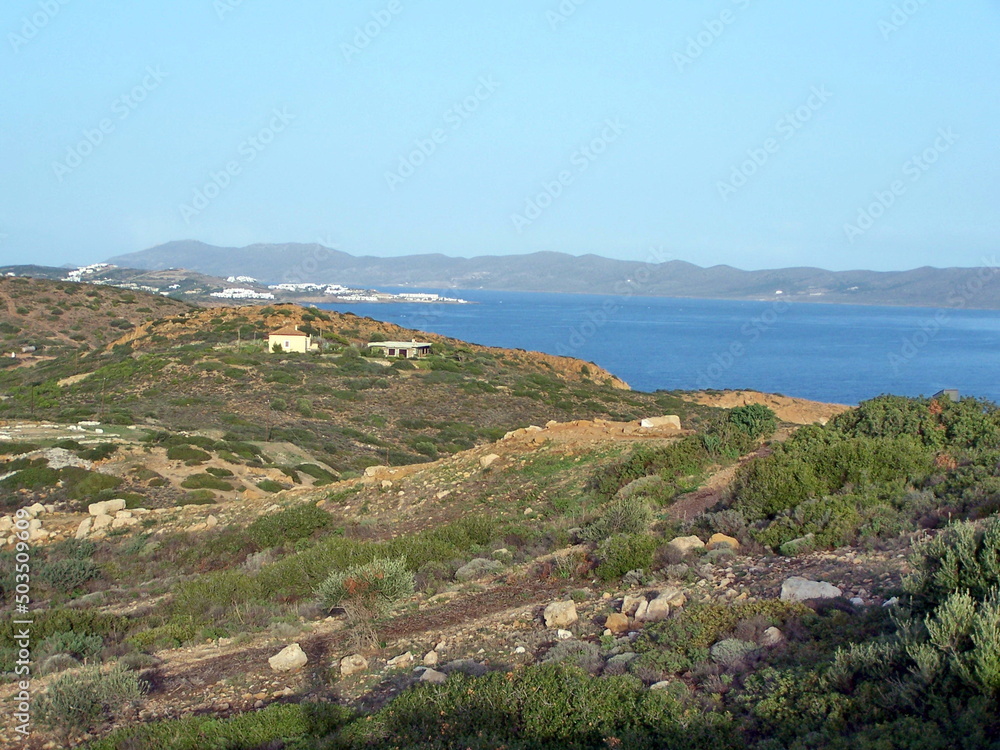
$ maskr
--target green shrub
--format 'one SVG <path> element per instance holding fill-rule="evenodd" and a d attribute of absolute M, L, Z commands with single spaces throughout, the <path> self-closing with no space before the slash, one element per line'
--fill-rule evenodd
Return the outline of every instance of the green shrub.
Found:
<path fill-rule="evenodd" d="M 178 506 L 196 505 L 205 505 L 214 504 L 217 499 L 215 494 L 211 490 L 205 489 L 200 489 L 186 493 L 177 503 Z"/>
<path fill-rule="evenodd" d="M 104 639 L 99 635 L 66 631 L 52 634 L 40 642 L 41 653 L 53 655 L 58 654 L 67 654 L 82 660 L 90 659 L 100 654 L 104 646 Z"/>
<path fill-rule="evenodd" d="M 276 493 L 285 489 L 285 487 L 279 483 L 269 479 L 265 479 L 257 483 L 257 487 L 262 490 L 269 493 Z"/>
<path fill-rule="evenodd" d="M 598 551 L 599 563 L 595 572 L 601 581 L 610 581 L 621 577 L 633 570 L 649 570 L 653 562 L 653 555 L 658 545 L 657 539 L 651 536 L 634 534 L 617 534 L 606 539 L 601 545 Z"/>
<path fill-rule="evenodd" d="M 290 545 L 298 540 L 312 536 L 316 531 L 327 528 L 332 524 L 332 515 L 313 504 L 308 503 L 285 509 L 271 515 L 259 517 L 246 528 L 246 535 L 262 550 L 281 545 Z"/>
<path fill-rule="evenodd" d="M 11 476 L 0 481 L 0 489 L 11 490 L 25 489 L 36 490 L 55 486 L 60 478 L 60 472 L 41 465 L 35 465 L 21 470 Z"/>
<path fill-rule="evenodd" d="M 751 404 L 731 409 L 727 416 L 727 421 L 754 439 L 758 439 L 770 436 L 775 430 L 777 426 L 777 420 L 775 412 L 765 405 L 759 404 Z"/>
<path fill-rule="evenodd" d="M 124 481 L 117 477 L 96 472 L 77 473 L 69 469 L 64 469 L 62 474 L 68 497 L 77 500 L 87 500 L 92 499 L 103 492 L 118 489 Z"/>
<path fill-rule="evenodd" d="M 199 490 L 204 489 L 224 491 L 231 491 L 233 488 L 231 484 L 209 473 L 190 475 L 182 481 L 181 487 L 192 490 Z"/>
<path fill-rule="evenodd" d="M 171 460 L 182 461 L 191 461 L 202 462 L 210 460 L 211 455 L 190 445 L 175 445 L 168 448 L 167 454 L 167 458 Z"/>
<path fill-rule="evenodd" d="M 78 452 L 79 457 L 91 461 L 100 461 L 106 459 L 118 451 L 118 446 L 113 443 L 109 443 L 105 442 L 88 449 L 83 449 Z"/>
<path fill-rule="evenodd" d="M 413 574 L 407 568 L 405 558 L 380 558 L 367 563 L 350 567 L 345 571 L 332 573 L 318 588 L 316 593 L 321 604 L 328 610 L 338 606 L 353 607 L 370 616 L 384 616 L 397 601 L 413 593 L 414 587 Z"/>
<path fill-rule="evenodd" d="M 583 539 L 591 541 L 601 541 L 617 534 L 646 534 L 656 518 L 648 502 L 642 497 L 627 497 L 612 502 L 604 508 L 599 519 L 585 528 L 581 535 Z"/>
<path fill-rule="evenodd" d="M 92 560 L 69 558 L 44 564 L 37 574 L 37 578 L 59 592 L 69 593 L 79 588 L 87 582 L 100 576 L 100 571 L 97 565 Z"/>
<path fill-rule="evenodd" d="M 51 682 L 36 704 L 36 715 L 40 724 L 67 735 L 99 727 L 119 713 L 129 704 L 141 700 L 144 690 L 137 675 L 117 665 L 105 672 L 98 667 L 89 668 L 57 678 Z"/>

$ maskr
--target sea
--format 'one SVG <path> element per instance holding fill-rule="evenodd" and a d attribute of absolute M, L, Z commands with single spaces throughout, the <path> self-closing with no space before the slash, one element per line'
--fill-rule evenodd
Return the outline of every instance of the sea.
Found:
<path fill-rule="evenodd" d="M 599 365 L 641 391 L 724 389 L 750 389 L 828 402 L 852 404 L 883 394 L 930 396 L 944 389 L 958 389 L 961 394 L 1000 402 L 1000 311 L 962 309 L 840 305 L 783 301 L 744 301 L 406 288 L 385 291 L 425 291 L 468 300 L 475 304 L 327 303 L 322 308 L 374 318 L 483 345 L 525 349 L 579 358 Z"/>

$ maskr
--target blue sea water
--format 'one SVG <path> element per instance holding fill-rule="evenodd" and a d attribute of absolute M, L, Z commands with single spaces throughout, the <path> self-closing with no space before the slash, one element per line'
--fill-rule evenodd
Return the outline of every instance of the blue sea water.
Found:
<path fill-rule="evenodd" d="M 457 296 L 478 303 L 467 305 L 332 303 L 320 307 L 374 318 L 485 345 L 533 350 L 576 357 L 596 363 L 640 390 L 745 388 L 850 405 L 883 393 L 912 396 L 930 395 L 946 387 L 1000 402 L 1000 311 L 832 305 L 782 302 L 756 302 L 453 290 L 422 290 Z"/>

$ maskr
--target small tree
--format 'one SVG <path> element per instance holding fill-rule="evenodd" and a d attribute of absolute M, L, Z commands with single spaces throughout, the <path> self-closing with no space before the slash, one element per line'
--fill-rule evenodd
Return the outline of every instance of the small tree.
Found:
<path fill-rule="evenodd" d="M 751 404 L 734 408 L 728 413 L 728 421 L 754 439 L 770 436 L 775 430 L 777 426 L 777 420 L 775 412 L 765 405 L 759 404 Z"/>
<path fill-rule="evenodd" d="M 277 342 L 272 345 L 272 352 L 276 353 L 280 353 L 283 351 L 282 346 L 278 343 Z"/>
<path fill-rule="evenodd" d="M 365 564 L 353 566 L 344 571 L 332 573 L 317 589 L 316 594 L 321 604 L 328 610 L 339 606 L 343 607 L 350 623 L 354 629 L 354 636 L 360 644 L 369 645 L 376 642 L 375 625 L 377 619 L 385 616 L 394 604 L 414 592 L 414 574 L 407 569 L 405 558 L 386 559 L 380 558 Z"/>

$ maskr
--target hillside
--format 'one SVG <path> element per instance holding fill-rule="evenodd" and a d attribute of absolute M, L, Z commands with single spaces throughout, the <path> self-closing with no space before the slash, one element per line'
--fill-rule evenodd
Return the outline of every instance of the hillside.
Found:
<path fill-rule="evenodd" d="M 22 347 L 35 346 L 34 357 L 51 357 L 72 352 L 81 353 L 97 348 L 102 348 L 139 324 L 166 316 L 187 312 L 191 307 L 180 301 L 113 288 L 28 278 L 0 276 L 0 310 L 2 314 L 0 347 L 6 353 L 12 351 L 20 355 Z"/>
<path fill-rule="evenodd" d="M 626 385 L 591 363 L 543 354 L 487 348 L 361 318 L 288 305 L 194 309 L 150 295 L 129 293 L 141 309 L 159 304 L 179 314 L 143 323 L 84 358 L 37 359 L 28 368 L 8 368 L 0 377 L 5 398 L 0 405 L 0 419 L 38 418 L 66 424 L 90 419 L 108 424 L 196 434 L 215 440 L 294 443 L 337 472 L 359 472 L 372 465 L 423 462 L 495 439 L 517 427 L 583 418 L 602 418 L 627 421 L 679 411 L 685 417 L 709 412 L 665 394 L 631 393 Z M 325 344 L 322 356 L 279 355 L 265 350 L 266 333 L 289 324 L 314 332 Z M 435 356 L 413 363 L 366 356 L 369 340 L 423 338 L 434 345 Z M 80 299 L 94 299 L 98 309 L 86 308 L 97 332 L 118 308 L 119 292 L 96 286 L 95 298 L 85 297 L 90 289 L 79 286 Z M 64 288 L 56 282 L 32 282 L 36 291 Z"/>
<path fill-rule="evenodd" d="M 221 248 L 194 241 L 179 241 L 110 259 L 113 264 L 155 270 L 179 265 L 217 276 L 245 274 L 267 281 L 311 281 L 361 285 L 371 287 L 402 286 L 442 289 L 475 289 L 731 299 L 775 299 L 779 290 L 784 300 L 852 304 L 909 305 L 995 309 L 1000 307 L 1000 285 L 993 284 L 995 268 L 924 268 L 895 272 L 850 271 L 833 272 L 815 268 L 797 268 L 745 271 L 727 266 L 704 268 L 683 261 L 654 259 L 647 263 L 609 259 L 594 255 L 576 256 L 547 252 L 524 255 L 455 258 L 437 254 L 394 257 L 360 257 L 314 244 L 259 244 L 241 248 Z"/>
<path fill-rule="evenodd" d="M 921 676 L 911 654 L 936 654 L 926 635 L 904 629 L 911 605 L 937 623 L 952 589 L 979 579 L 966 605 L 971 617 L 989 616 L 988 591 L 1000 581 L 993 570 L 976 568 L 967 548 L 979 544 L 988 560 L 1000 540 L 992 497 L 969 492 L 969 481 L 991 467 L 1000 436 L 1000 411 L 972 401 L 953 404 L 885 397 L 844 413 L 828 425 L 771 435 L 766 411 L 739 406 L 696 432 L 647 433 L 633 425 L 583 421 L 515 431 L 498 441 L 424 464 L 373 470 L 355 479 L 212 503 L 151 508 L 130 495 L 125 511 L 105 506 L 87 513 L 59 502 L 31 507 L 36 608 L 32 610 L 39 722 L 29 748 L 82 746 L 95 750 L 205 748 L 543 748 L 670 747 L 769 750 L 774 747 L 987 748 L 998 727 L 990 679 L 943 662 Z M 330 572 L 350 571 L 348 591 L 401 574 L 390 560 L 401 560 L 410 582 L 375 616 L 354 608 L 349 595 L 333 608 L 321 593 Z M 98 468 L 130 473 L 160 455 L 123 431 L 117 454 L 94 461 Z M 669 511 L 727 475 L 717 506 L 681 523 Z M 204 446 L 211 456 L 187 458 L 188 468 L 243 470 L 244 462 Z M 61 428 L 21 426 L 50 458 Z M 919 576 L 954 550 L 951 585 Z M 968 526 L 941 532 L 947 517 L 987 519 L 985 533 Z M 0 657 L 10 670 L 14 630 L 0 631 Z M 96 712 L 86 713 L 94 686 L 107 686 Z M 6 448 L 15 462 L 38 454 L 23 446 Z M 962 658 L 977 659 L 980 640 L 962 643 Z M 100 678 L 79 665 L 84 659 L 113 671 Z M 8 715 L 1 738 L 15 743 L 15 719 Z M 819 498 L 809 500 L 801 480 L 809 475 Z M 9 681 L 0 692 L 8 700 L 18 687 Z M 962 451 L 963 464 L 939 460 Z M 9 608 L 11 579 L 1 584 Z"/>

